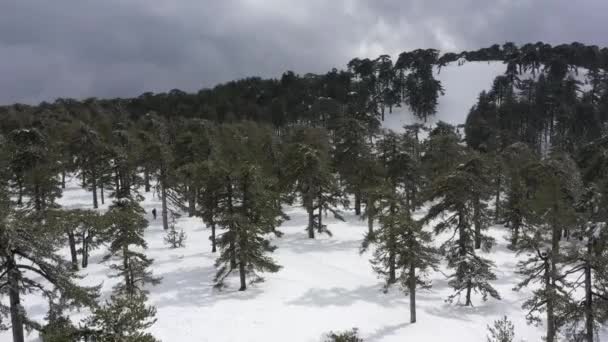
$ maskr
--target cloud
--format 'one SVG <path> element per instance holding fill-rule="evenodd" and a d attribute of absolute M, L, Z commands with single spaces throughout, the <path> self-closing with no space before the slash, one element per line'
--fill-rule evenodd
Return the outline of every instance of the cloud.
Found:
<path fill-rule="evenodd" d="M 326 71 L 333 67 L 343 67 L 353 56 L 374 57 L 382 53 L 395 55 L 404 50 L 432 47 L 447 50 L 473 49 L 507 41 L 524 42 L 543 40 L 552 43 L 578 41 L 606 46 L 608 34 L 602 15 L 608 10 L 608 3 L 602 0 L 585 1 L 555 0 L 472 0 L 450 1 L 428 0 L 309 0 L 305 1 L 279 0 L 78 0 L 4 0 L 0 4 L 0 103 L 24 102 L 30 103 L 62 97 L 97 97 L 136 96 L 146 91 L 165 91 L 175 88 L 191 91 L 233 79 L 248 76 L 279 77 L 286 69 L 301 73 Z"/>

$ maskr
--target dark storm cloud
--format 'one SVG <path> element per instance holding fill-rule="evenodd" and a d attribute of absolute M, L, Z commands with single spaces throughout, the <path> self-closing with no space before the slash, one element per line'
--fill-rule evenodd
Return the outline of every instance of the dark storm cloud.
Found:
<path fill-rule="evenodd" d="M 608 34 L 602 15 L 608 10 L 608 2 L 603 0 L 585 1 L 557 0 L 464 0 L 460 1 L 418 0 L 298 0 L 102 0 L 0 0 L 0 103 L 41 101 L 62 97 L 89 97 L 135 96 L 145 91 L 164 91 L 175 88 L 191 91 L 235 78 L 253 75 L 277 77 L 288 68 L 300 73 L 325 71 L 332 67 L 341 67 L 354 56 L 376 56 L 381 53 L 395 54 L 401 51 L 421 47 L 432 47 L 451 50 L 471 49 L 507 41 L 525 42 L 542 40 L 553 43 L 577 41 L 607 46 Z"/>

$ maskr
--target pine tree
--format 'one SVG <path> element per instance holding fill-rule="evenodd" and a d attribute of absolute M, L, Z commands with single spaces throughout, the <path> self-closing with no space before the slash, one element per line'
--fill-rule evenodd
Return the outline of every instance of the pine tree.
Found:
<path fill-rule="evenodd" d="M 114 342 L 118 341 L 141 342 L 155 342 L 159 341 L 146 331 L 156 322 L 155 316 L 156 312 L 154 307 L 145 305 L 146 297 L 144 293 L 137 293 L 132 295 L 120 294 L 114 294 L 108 302 L 95 310 L 93 316 L 86 321 L 87 336 L 92 337 L 95 342 Z"/>
<path fill-rule="evenodd" d="M 58 252 L 60 245 L 62 231 L 41 219 L 44 213 L 15 210 L 7 195 L 6 188 L 0 190 L 2 210 L 2 216 L 0 224 L 0 243 L 3 247 L 0 252 L 0 289 L 7 289 L 9 300 L 8 305 L 0 302 L 0 314 L 10 313 L 14 342 L 24 342 L 24 327 L 37 329 L 41 326 L 28 318 L 25 309 L 22 305 L 21 295 L 28 293 L 37 293 L 47 298 L 51 302 L 57 300 L 59 296 L 71 306 L 94 306 L 98 288 L 85 288 L 76 284 L 77 276 L 72 267 L 71 263 L 65 261 Z"/>
<path fill-rule="evenodd" d="M 294 192 L 300 195 L 302 203 L 308 214 L 308 224 L 307 229 L 309 238 L 315 238 L 315 232 L 332 235 L 326 226 L 322 224 L 322 209 L 330 210 L 336 218 L 343 219 L 336 205 L 340 200 L 341 194 L 335 177 L 330 168 L 329 153 L 329 144 L 326 131 L 319 129 L 300 129 L 293 134 L 285 156 L 287 179 L 293 183 Z"/>
<path fill-rule="evenodd" d="M 431 287 L 431 283 L 425 279 L 426 273 L 431 269 L 435 269 L 438 263 L 435 249 L 429 246 L 432 240 L 431 233 L 424 231 L 421 224 L 412 219 L 409 204 L 405 197 L 392 191 L 388 188 L 385 194 L 380 200 L 378 218 L 380 229 L 365 238 L 362 248 L 362 252 L 368 249 L 371 244 L 375 247 L 371 261 L 374 271 L 387 280 L 386 286 L 390 286 L 393 276 L 399 279 L 403 289 L 410 295 L 410 323 L 416 323 L 416 291 L 419 287 L 425 289 Z M 395 270 L 391 269 L 394 264 Z M 397 272 L 398 275 L 391 274 Z"/>
<path fill-rule="evenodd" d="M 85 181 L 85 186 L 92 193 L 93 199 L 93 208 L 97 209 L 99 206 L 99 194 L 103 199 L 104 184 L 108 184 L 110 181 L 111 165 L 110 152 L 107 145 L 101 136 L 95 130 L 83 123 L 81 124 L 74 134 L 75 135 L 71 140 L 71 144 L 74 148 L 75 162 L 75 166 L 80 170 L 81 176 Z"/>
<path fill-rule="evenodd" d="M 154 285 L 159 283 L 160 279 L 153 276 L 149 268 L 152 264 L 153 260 L 149 259 L 144 253 L 137 249 L 147 249 L 147 244 L 144 238 L 144 231 L 148 224 L 147 220 L 143 217 L 144 211 L 134 198 L 128 197 L 123 197 L 115 200 L 106 214 L 106 220 L 110 225 L 108 228 L 108 237 L 109 245 L 108 252 L 103 258 L 104 262 L 113 259 L 118 259 L 116 263 L 109 266 L 114 272 L 110 277 L 120 277 L 124 280 L 115 286 L 115 290 L 120 294 L 124 293 L 129 296 L 135 295 L 141 292 L 145 293 L 144 286 L 148 284 Z"/>
<path fill-rule="evenodd" d="M 220 222 L 221 226 L 234 227 L 233 231 L 221 235 L 218 242 L 220 255 L 216 263 L 218 270 L 216 279 L 219 286 L 223 286 L 223 281 L 232 270 L 230 266 L 232 255 L 234 253 L 240 277 L 240 292 L 247 289 L 247 277 L 253 276 L 255 282 L 263 280 L 256 272 L 276 272 L 281 268 L 266 254 L 275 250 L 265 235 L 274 231 L 280 223 L 281 214 L 275 205 L 277 194 L 272 191 L 270 183 L 259 167 L 249 164 L 241 165 L 235 190 L 240 202 L 234 209 L 232 213 L 226 213 L 221 216 Z M 234 237 L 234 252 L 229 244 Z"/>
<path fill-rule="evenodd" d="M 446 256 L 450 268 L 454 269 L 454 273 L 450 275 L 449 285 L 454 288 L 455 293 L 447 298 L 451 301 L 465 291 L 465 306 L 472 305 L 471 296 L 473 291 L 481 293 L 483 299 L 486 300 L 488 295 L 500 300 L 498 293 L 489 282 L 497 278 L 492 270 L 494 266 L 493 262 L 478 255 L 475 248 L 476 243 L 485 250 L 489 250 L 494 242 L 492 238 L 485 235 L 481 229 L 475 229 L 475 213 L 479 204 L 480 195 L 486 187 L 480 182 L 479 176 L 483 170 L 481 158 L 471 157 L 466 163 L 462 164 L 446 175 L 435 180 L 428 190 L 427 200 L 435 201 L 422 221 L 427 222 L 434 219 L 443 218 L 434 227 L 436 235 L 451 230 L 455 231 L 450 238 L 441 246 L 441 250 Z"/>
<path fill-rule="evenodd" d="M 371 152 L 367 140 L 369 133 L 363 122 L 354 118 L 344 118 L 338 122 L 337 127 L 333 141 L 334 148 L 333 155 L 334 162 L 341 177 L 346 183 L 346 190 L 354 195 L 355 203 L 355 214 L 360 216 L 361 212 L 362 187 L 366 177 L 365 170 L 360 167 L 363 162 L 368 158 Z"/>
<path fill-rule="evenodd" d="M 168 205 L 170 193 L 174 182 L 174 177 L 171 166 L 174 160 L 172 153 L 171 138 L 167 121 L 162 117 L 154 113 L 147 113 L 144 121 L 147 126 L 147 132 L 145 132 L 143 140 L 144 144 L 144 152 L 146 156 L 142 156 L 147 162 L 148 167 L 146 168 L 147 172 L 154 172 L 157 179 L 157 190 L 160 196 L 161 202 L 161 214 L 163 227 L 164 231 L 169 229 L 169 209 Z"/>
<path fill-rule="evenodd" d="M 61 196 L 61 189 L 60 182 L 57 178 L 59 171 L 59 166 L 50 147 L 50 143 L 45 135 L 35 128 L 23 129 L 12 131 L 9 137 L 10 159 L 10 167 L 13 173 L 13 182 L 17 187 L 17 203 L 21 204 L 24 196 L 27 200 L 26 206 L 30 209 L 40 211 L 53 206 L 55 199 Z"/>
<path fill-rule="evenodd" d="M 503 209 L 502 216 L 504 221 L 511 229 L 511 235 L 510 248 L 516 250 L 518 243 L 521 234 L 525 234 L 527 222 L 524 220 L 527 216 L 526 212 L 528 209 L 526 202 L 529 195 L 527 187 L 525 183 L 525 171 L 531 163 L 536 162 L 536 157 L 530 149 L 523 143 L 516 143 L 505 148 L 501 155 L 505 173 L 505 188 L 506 196 L 502 205 Z"/>
<path fill-rule="evenodd" d="M 177 231 L 175 225 L 176 227 L 176 220 L 175 215 L 172 215 L 170 221 L 169 225 L 169 229 L 164 239 L 165 243 L 169 245 L 171 249 L 172 248 L 181 248 L 185 247 L 186 236 L 183 230 Z"/>
<path fill-rule="evenodd" d="M 512 322 L 505 315 L 501 320 L 497 320 L 494 322 L 493 327 L 488 326 L 489 335 L 486 342 L 513 342 L 515 336 L 514 331 L 514 326 Z"/>
<path fill-rule="evenodd" d="M 529 233 L 523 236 L 518 247 L 521 252 L 529 252 L 529 258 L 519 263 L 519 271 L 524 277 L 523 281 L 518 284 L 517 289 L 527 286 L 532 283 L 538 283 L 541 287 L 533 292 L 533 296 L 524 303 L 523 308 L 528 310 L 527 318 L 529 322 L 539 323 L 540 319 L 537 313 L 546 312 L 547 332 L 546 338 L 548 342 L 555 341 L 558 333 L 567 320 L 568 304 L 572 300 L 568 289 L 570 285 L 567 278 L 562 274 L 560 265 L 564 262 L 564 256 L 560 248 L 560 239 L 576 224 L 575 203 L 582 186 L 580 177 L 576 165 L 567 155 L 557 154 L 548 159 L 531 165 L 526 169 L 526 181 L 530 194 L 529 199 L 526 204 L 529 208 L 526 221 L 530 223 Z"/>

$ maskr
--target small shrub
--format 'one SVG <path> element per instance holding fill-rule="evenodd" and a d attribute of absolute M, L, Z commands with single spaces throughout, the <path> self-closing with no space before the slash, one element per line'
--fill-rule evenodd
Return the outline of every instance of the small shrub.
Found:
<path fill-rule="evenodd" d="M 494 321 L 493 327 L 488 326 L 489 334 L 487 340 L 489 342 L 513 342 L 515 334 L 514 333 L 514 326 L 512 322 L 505 315 L 502 319 Z"/>
<path fill-rule="evenodd" d="M 166 244 L 167 244 L 172 248 L 181 248 L 185 247 L 185 243 L 186 237 L 185 233 L 181 229 L 177 232 L 175 225 L 176 221 L 174 216 L 172 219 L 170 225 L 166 235 L 164 239 Z"/>
<path fill-rule="evenodd" d="M 328 333 L 326 338 L 324 342 L 363 342 L 363 338 L 362 340 L 358 335 L 358 328 L 354 328 L 351 330 L 340 332 L 332 332 Z"/>

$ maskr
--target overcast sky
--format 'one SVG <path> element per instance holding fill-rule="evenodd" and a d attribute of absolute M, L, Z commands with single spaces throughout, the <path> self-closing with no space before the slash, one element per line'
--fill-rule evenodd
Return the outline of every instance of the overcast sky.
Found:
<path fill-rule="evenodd" d="M 0 0 L 0 105 L 15 102 L 33 103 L 63 97 L 118 97 L 136 96 L 146 91 L 165 91 L 175 88 L 191 91 L 244 76 L 278 77 L 287 69 L 298 73 L 324 72 L 333 67 L 341 68 L 353 57 L 375 57 L 383 53 L 394 55 L 405 50 L 434 47 L 446 51 L 474 49 L 508 41 L 522 43 L 542 40 L 553 44 L 576 41 L 604 46 L 608 45 L 608 27 L 605 16 L 608 12 L 608 0 L 259 0 Z"/>

